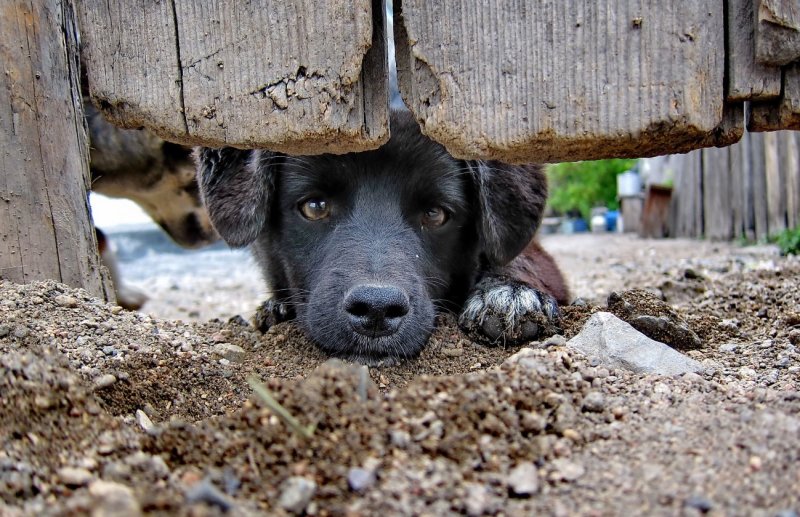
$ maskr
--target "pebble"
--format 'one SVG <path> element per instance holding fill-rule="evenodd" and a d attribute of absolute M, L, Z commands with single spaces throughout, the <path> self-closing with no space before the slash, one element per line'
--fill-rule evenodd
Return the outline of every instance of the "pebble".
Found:
<path fill-rule="evenodd" d="M 542 344 L 542 348 L 546 348 L 556 346 L 565 346 L 567 342 L 566 338 L 562 335 L 557 334 L 552 336 L 545 340 Z"/>
<path fill-rule="evenodd" d="M 552 462 L 554 468 L 553 475 L 556 480 L 571 482 L 576 480 L 585 474 L 585 469 L 582 465 L 563 458 L 556 458 Z"/>
<path fill-rule="evenodd" d="M 737 351 L 738 349 L 738 344 L 734 343 L 727 343 L 720 345 L 719 350 L 722 352 L 729 353 L 733 353 Z"/>
<path fill-rule="evenodd" d="M 18 339 L 21 339 L 26 337 L 29 333 L 29 329 L 22 325 L 20 325 L 15 328 L 14 333 L 14 337 Z"/>
<path fill-rule="evenodd" d="M 11 331 L 10 327 L 7 325 L 0 325 L 0 339 L 9 335 Z"/>
<path fill-rule="evenodd" d="M 155 427 L 151 420 L 143 410 L 137 409 L 135 414 L 137 422 L 140 426 L 145 432 L 149 432 Z"/>
<path fill-rule="evenodd" d="M 242 347 L 228 343 L 219 343 L 214 345 L 213 349 L 213 353 L 231 362 L 240 362 L 244 360 L 246 353 Z"/>
<path fill-rule="evenodd" d="M 103 374 L 95 380 L 94 384 L 97 389 L 104 389 L 109 387 L 115 383 L 118 379 L 112 374 Z"/>
<path fill-rule="evenodd" d="M 234 505 L 225 494 L 220 491 L 207 477 L 186 491 L 186 502 L 192 504 L 202 502 L 218 507 L 223 513 L 229 511 Z"/>
<path fill-rule="evenodd" d="M 66 467 L 59 469 L 57 473 L 58 477 L 63 484 L 70 487 L 81 487 L 89 484 L 93 477 L 91 473 L 87 470 L 82 468 Z"/>
<path fill-rule="evenodd" d="M 409 433 L 403 430 L 396 429 L 392 429 L 389 434 L 391 442 L 394 446 L 402 449 L 408 447 L 410 442 L 411 438 Z"/>
<path fill-rule="evenodd" d="M 78 300 L 74 297 L 62 294 L 55 297 L 55 302 L 60 306 L 68 308 L 74 308 L 78 306 Z"/>
<path fill-rule="evenodd" d="M 695 495 L 685 499 L 684 506 L 696 509 L 702 513 L 707 513 L 711 511 L 714 506 L 712 502 L 707 498 L 703 496 L 699 495 Z"/>
<path fill-rule="evenodd" d="M 590 391 L 584 398 L 582 402 L 582 410 L 590 412 L 602 412 L 605 408 L 605 399 L 602 393 L 598 391 Z"/>
<path fill-rule="evenodd" d="M 313 497 L 317 488 L 316 483 L 302 476 L 292 476 L 285 481 L 281 486 L 281 492 L 278 503 L 280 507 L 290 512 L 297 514 L 303 513 Z"/>
<path fill-rule="evenodd" d="M 485 486 L 477 483 L 468 482 L 463 485 L 467 493 L 465 501 L 465 504 L 467 515 L 471 517 L 477 517 L 482 515 L 486 512 L 489 505 L 489 492 Z"/>
<path fill-rule="evenodd" d="M 99 480 L 93 482 L 89 487 L 89 492 L 95 500 L 92 511 L 92 517 L 137 517 L 142 515 L 141 508 L 132 491 L 128 486 L 119 483 Z"/>
<path fill-rule="evenodd" d="M 361 492 L 371 487 L 375 483 L 376 479 L 375 471 L 357 467 L 349 469 L 347 477 L 349 488 L 356 492 Z"/>
<path fill-rule="evenodd" d="M 507 484 L 512 494 L 519 497 L 529 497 L 539 491 L 539 477 L 537 467 L 531 462 L 524 462 L 513 468 L 509 473 L 507 480 Z"/>

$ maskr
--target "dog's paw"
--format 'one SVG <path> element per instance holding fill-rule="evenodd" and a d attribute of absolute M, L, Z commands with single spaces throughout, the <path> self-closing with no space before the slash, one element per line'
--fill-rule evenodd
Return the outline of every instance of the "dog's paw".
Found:
<path fill-rule="evenodd" d="M 487 341 L 491 344 L 515 344 L 534 339 L 541 336 L 549 336 L 559 332 L 558 326 L 560 314 L 556 300 L 551 296 L 521 282 L 500 276 L 489 276 L 480 281 L 469 295 L 459 318 L 459 326 L 467 333 L 481 341 Z"/>
<path fill-rule="evenodd" d="M 291 320 L 295 318 L 295 312 L 293 307 L 284 302 L 277 301 L 272 298 L 263 302 L 257 309 L 253 318 L 255 328 L 263 333 L 273 326 L 279 323 Z"/>

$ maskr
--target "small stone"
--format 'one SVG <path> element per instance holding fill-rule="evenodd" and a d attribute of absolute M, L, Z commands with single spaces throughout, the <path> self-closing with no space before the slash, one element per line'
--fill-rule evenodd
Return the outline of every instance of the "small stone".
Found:
<path fill-rule="evenodd" d="M 684 501 L 684 506 L 696 509 L 702 513 L 707 513 L 711 511 L 714 506 L 712 502 L 705 497 L 699 495 L 695 495 L 688 498 Z"/>
<path fill-rule="evenodd" d="M 94 383 L 97 389 L 104 389 L 109 387 L 116 383 L 117 379 L 113 374 L 104 374 L 97 378 Z"/>
<path fill-rule="evenodd" d="M 99 480 L 93 482 L 89 487 L 89 493 L 94 499 L 92 517 L 138 517 L 142 515 L 141 508 L 132 491 L 129 487 L 119 483 Z"/>
<path fill-rule="evenodd" d="M 213 346 L 213 353 L 231 362 L 240 362 L 244 360 L 246 353 L 242 347 L 228 343 L 219 343 Z"/>
<path fill-rule="evenodd" d="M 313 497 L 316 491 L 316 483 L 302 476 L 292 476 L 285 481 L 281 486 L 281 492 L 278 503 L 280 507 L 290 512 L 297 514 L 303 513 Z"/>
<path fill-rule="evenodd" d="M 369 488 L 375 483 L 376 479 L 375 471 L 357 467 L 354 467 L 349 470 L 347 478 L 350 489 L 356 492 L 361 492 Z"/>
<path fill-rule="evenodd" d="M 123 307 L 119 306 L 115 306 L 111 307 L 110 311 L 112 314 L 113 315 L 117 315 L 121 313 L 124 310 Z"/>
<path fill-rule="evenodd" d="M 226 495 L 219 490 L 207 477 L 200 482 L 191 487 L 186 493 L 186 501 L 190 504 L 201 502 L 218 507 L 224 513 L 232 508 L 233 504 Z"/>
<path fill-rule="evenodd" d="M 557 334 L 546 339 L 542 344 L 542 348 L 546 348 L 556 346 L 565 346 L 567 342 L 566 338 L 563 335 Z"/>
<path fill-rule="evenodd" d="M 590 391 L 584 398 L 582 404 L 582 410 L 589 412 L 602 412 L 605 408 L 605 399 L 602 393 L 598 391 Z"/>
<path fill-rule="evenodd" d="M 60 306 L 68 308 L 74 308 L 78 306 L 78 301 L 76 298 L 66 295 L 62 294 L 55 297 L 55 302 Z"/>
<path fill-rule="evenodd" d="M 746 379 L 753 378 L 757 376 L 757 371 L 752 368 L 747 367 L 743 367 L 738 370 L 738 376 L 742 379 Z"/>
<path fill-rule="evenodd" d="M 794 345 L 800 345 L 800 329 L 795 328 L 790 331 L 788 337 L 789 341 Z"/>
<path fill-rule="evenodd" d="M 7 325 L 0 325 L 0 339 L 9 335 L 11 331 L 10 327 Z"/>
<path fill-rule="evenodd" d="M 585 473 L 585 468 L 581 465 L 564 458 L 558 458 L 551 461 L 554 468 L 553 475 L 556 480 L 560 480 L 570 482 L 577 480 Z"/>
<path fill-rule="evenodd" d="M 529 497 L 539 491 L 539 479 L 538 470 L 532 462 L 525 462 L 518 465 L 511 470 L 507 479 L 507 484 L 512 494 L 519 497 Z"/>
<path fill-rule="evenodd" d="M 27 337 L 29 333 L 29 329 L 22 325 L 18 325 L 14 330 L 14 337 L 18 339 L 21 339 Z"/>
<path fill-rule="evenodd" d="M 738 344 L 734 343 L 727 343 L 720 345 L 719 350 L 722 352 L 729 353 L 733 353 L 737 351 L 738 349 Z"/>
<path fill-rule="evenodd" d="M 81 487 L 89 484 L 93 477 L 91 473 L 87 470 L 82 468 L 65 467 L 58 470 L 57 474 L 61 482 L 65 485 L 71 487 Z"/>
<path fill-rule="evenodd" d="M 135 414 L 137 422 L 140 426 L 145 432 L 149 432 L 153 430 L 154 426 L 151 420 L 143 410 L 137 409 Z"/>
<path fill-rule="evenodd" d="M 389 434 L 392 445 L 402 449 L 408 447 L 410 442 L 411 438 L 409 433 L 403 430 L 396 429 L 392 429 Z"/>
<path fill-rule="evenodd" d="M 468 482 L 463 485 L 467 495 L 466 494 L 465 504 L 467 515 L 471 517 L 477 517 L 483 515 L 486 511 L 489 504 L 489 494 L 487 488 L 483 485 L 471 482 Z"/>
<path fill-rule="evenodd" d="M 459 347 L 457 348 L 443 348 L 442 350 L 442 354 L 449 357 L 458 357 L 463 355 L 463 348 Z"/>
<path fill-rule="evenodd" d="M 684 382 L 691 383 L 698 383 L 703 381 L 703 377 L 696 373 L 692 372 L 688 372 L 681 377 Z"/>

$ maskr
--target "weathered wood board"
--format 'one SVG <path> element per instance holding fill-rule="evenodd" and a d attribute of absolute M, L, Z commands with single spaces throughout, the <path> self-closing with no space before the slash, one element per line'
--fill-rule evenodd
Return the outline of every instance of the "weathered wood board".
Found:
<path fill-rule="evenodd" d="M 796 132 L 785 131 L 778 134 L 781 160 L 781 168 L 784 172 L 786 212 L 787 218 L 786 222 L 788 228 L 794 228 L 800 225 L 800 148 L 798 140 L 800 139 L 800 133 Z"/>
<path fill-rule="evenodd" d="M 779 133 L 770 132 L 764 134 L 765 171 L 766 183 L 767 224 L 769 236 L 775 236 L 786 228 L 785 205 L 785 190 L 784 173 L 782 169 L 779 150 Z"/>
<path fill-rule="evenodd" d="M 755 54 L 755 20 L 754 3 L 758 0 L 726 0 L 727 54 L 728 73 L 726 77 L 726 100 L 730 102 L 752 100 L 762 100 L 780 97 L 781 91 L 781 67 L 767 65 L 757 62 Z"/>
<path fill-rule="evenodd" d="M 763 64 L 780 66 L 785 65 L 800 58 L 800 3 L 796 0 L 753 0 L 758 2 L 756 26 L 756 59 Z"/>
<path fill-rule="evenodd" d="M 267 1 L 189 0 L 178 2 L 152 2 L 81 0 L 83 51 L 92 100 L 116 123 L 125 127 L 146 126 L 167 140 L 212 146 L 264 147 L 289 153 L 343 152 L 376 148 L 388 138 L 388 81 L 383 8 L 379 0 L 329 0 L 321 3 L 308 0 Z"/>
<path fill-rule="evenodd" d="M 717 240 L 727 240 L 733 237 L 733 223 L 731 215 L 731 195 L 729 171 L 729 152 L 727 148 L 703 149 L 703 193 L 704 215 L 704 229 L 705 237 Z"/>
<path fill-rule="evenodd" d="M 35 2 L 7 0 L 0 9 L 0 58 L 4 72 L 0 78 L 0 190 L 0 278 L 22 283 L 38 280 L 54 279 L 75 287 L 83 287 L 93 295 L 113 299 L 113 293 L 101 272 L 97 247 L 88 209 L 87 190 L 89 180 L 88 151 L 80 91 L 76 25 L 73 0 L 44 0 Z"/>
<path fill-rule="evenodd" d="M 428 135 L 445 145 L 455 156 L 493 158 L 511 161 L 556 161 L 621 156 L 646 156 L 721 144 L 717 128 L 723 120 L 724 78 L 724 27 L 723 2 L 712 0 L 686 0 L 674 2 L 604 0 L 597 2 L 542 0 L 536 2 L 487 0 L 469 2 L 404 0 L 395 19 L 395 38 L 400 91 Z"/>
<path fill-rule="evenodd" d="M 671 235 L 678 237 L 701 237 L 703 233 L 703 189 L 702 156 L 701 151 L 694 151 L 684 154 L 678 155 L 674 168 L 675 174 L 674 190 L 671 205 L 671 210 L 674 214 L 671 226 Z"/>
<path fill-rule="evenodd" d="M 783 81 L 783 92 L 781 98 L 773 101 L 752 102 L 747 117 L 747 129 L 754 132 L 763 131 L 774 131 L 783 129 L 794 130 L 800 130 L 800 63 L 794 63 L 784 68 Z"/>

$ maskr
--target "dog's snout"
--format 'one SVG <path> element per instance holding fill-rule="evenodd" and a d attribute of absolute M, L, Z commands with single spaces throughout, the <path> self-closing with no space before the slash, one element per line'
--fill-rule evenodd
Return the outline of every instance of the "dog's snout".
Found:
<path fill-rule="evenodd" d="M 349 322 L 355 331 L 371 337 L 390 335 L 396 332 L 411 307 L 407 293 L 396 286 L 368 285 L 358 285 L 349 290 L 345 296 L 344 303 L 344 309 L 348 314 Z"/>

